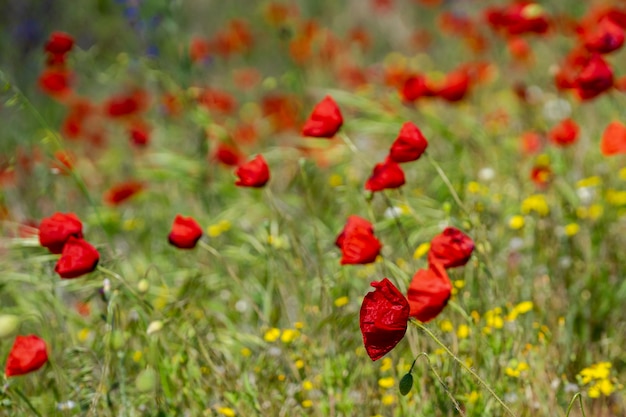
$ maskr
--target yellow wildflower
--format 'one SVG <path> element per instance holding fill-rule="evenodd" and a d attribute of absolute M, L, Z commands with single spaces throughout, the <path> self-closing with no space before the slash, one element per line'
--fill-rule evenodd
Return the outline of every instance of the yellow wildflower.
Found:
<path fill-rule="evenodd" d="M 267 330 L 264 335 L 264 340 L 267 342 L 273 342 L 279 339 L 281 333 L 280 329 L 276 328 L 272 328 L 268 330 Z"/>
<path fill-rule="evenodd" d="M 335 306 L 339 308 L 344 306 L 348 304 L 349 300 L 350 299 L 346 296 L 344 296 L 337 298 L 334 302 Z"/>
<path fill-rule="evenodd" d="M 387 388 L 385 389 L 391 388 L 395 386 L 395 379 L 392 377 L 385 377 L 378 380 L 378 385 L 382 388 Z"/>
<path fill-rule="evenodd" d="M 510 218 L 509 219 L 508 224 L 509 228 L 513 229 L 514 230 L 518 230 L 524 227 L 525 223 L 525 220 L 523 216 L 519 215 L 515 215 Z"/>
<path fill-rule="evenodd" d="M 536 212 L 539 216 L 545 216 L 549 214 L 549 207 L 546 200 L 545 196 L 541 194 L 535 194 L 526 198 L 522 203 L 521 210 L 523 214 L 528 214 L 532 212 Z"/>
<path fill-rule="evenodd" d="M 425 255 L 429 251 L 430 247 L 430 243 L 426 242 L 419 245 L 415 251 L 413 255 L 413 259 L 418 259 Z"/>

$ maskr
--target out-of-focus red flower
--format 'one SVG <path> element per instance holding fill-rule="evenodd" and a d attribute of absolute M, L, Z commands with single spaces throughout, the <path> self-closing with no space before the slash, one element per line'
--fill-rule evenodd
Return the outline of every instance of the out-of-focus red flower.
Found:
<path fill-rule="evenodd" d="M 72 36 L 64 32 L 56 31 L 52 32 L 44 48 L 47 53 L 54 55 L 63 55 L 70 51 L 74 44 L 74 40 Z"/>
<path fill-rule="evenodd" d="M 341 265 L 352 264 L 366 264 L 374 262 L 379 254 L 382 247 L 381 242 L 375 237 L 372 224 L 368 221 L 358 216 L 352 215 L 348 219 L 346 224 L 336 239 L 335 244 L 341 249 L 342 253 Z"/>
<path fill-rule="evenodd" d="M 235 185 L 243 187 L 250 187 L 259 188 L 264 186 L 270 180 L 270 173 L 268 165 L 263 156 L 259 154 L 253 159 L 241 165 L 236 169 L 235 173 L 238 178 Z"/>
<path fill-rule="evenodd" d="M 73 213 L 63 213 L 56 212 L 52 216 L 42 219 L 39 228 L 39 241 L 42 246 L 47 248 L 51 253 L 56 254 L 62 253 L 63 248 L 68 239 L 72 236 L 78 238 L 82 238 L 82 224 L 79 218 Z"/>
<path fill-rule="evenodd" d="M 392 10 L 394 5 L 394 1 L 392 0 L 370 0 L 371 6 L 374 12 L 377 13 L 383 12 L 382 13 L 388 12 Z"/>
<path fill-rule="evenodd" d="M 521 145 L 522 151 L 526 154 L 533 154 L 538 152 L 542 149 L 543 145 L 543 141 L 542 136 L 535 132 L 524 132 L 521 137 Z"/>
<path fill-rule="evenodd" d="M 254 124 L 250 123 L 241 123 L 235 126 L 231 134 L 233 141 L 238 144 L 251 144 L 255 143 L 258 137 L 257 129 Z"/>
<path fill-rule="evenodd" d="M 375 290 L 365 295 L 360 310 L 360 327 L 363 338 L 364 345 L 369 357 L 374 361 L 378 360 L 394 348 L 402 339 L 406 333 L 410 310 L 409 303 L 403 294 L 385 277 L 382 281 L 375 281 L 370 284 Z"/>
<path fill-rule="evenodd" d="M 366 31 L 366 30 L 361 27 L 355 27 L 349 31 L 347 37 L 349 42 L 358 44 L 363 51 L 369 50 L 371 46 L 371 39 L 370 35 Z"/>
<path fill-rule="evenodd" d="M 587 51 L 605 54 L 618 50 L 623 46 L 625 37 L 624 36 L 624 29 L 608 18 L 603 18 L 599 22 L 588 28 L 583 35 L 582 41 Z"/>
<path fill-rule="evenodd" d="M 262 115 L 268 118 L 275 132 L 280 132 L 292 129 L 296 129 L 299 124 L 300 104 L 296 96 L 272 94 L 264 97 L 261 101 Z"/>
<path fill-rule="evenodd" d="M 225 165 L 230 166 L 237 166 L 243 161 L 243 156 L 239 150 L 233 145 L 224 142 L 220 142 L 217 146 L 213 156 L 214 159 Z"/>
<path fill-rule="evenodd" d="M 606 61 L 598 54 L 594 54 L 589 60 L 582 70 L 578 75 L 574 81 L 574 86 L 578 95 L 582 100 L 586 100 L 594 98 L 613 86 L 613 71 Z"/>
<path fill-rule="evenodd" d="M 619 154 L 626 154 L 626 126 L 618 121 L 612 121 L 606 128 L 603 133 L 600 146 L 602 154 L 605 156 L 611 156 Z"/>
<path fill-rule="evenodd" d="M 391 146 L 389 156 L 390 159 L 399 163 L 418 160 L 428 146 L 428 142 L 418 127 L 411 122 L 404 122 L 397 137 Z"/>
<path fill-rule="evenodd" d="M 261 80 L 262 76 L 258 69 L 250 67 L 232 70 L 232 71 L 234 85 L 241 90 L 246 91 L 250 90 L 257 86 Z"/>
<path fill-rule="evenodd" d="M 550 129 L 548 136 L 553 143 L 559 146 L 567 146 L 571 145 L 577 141 L 580 129 L 577 123 L 570 118 L 566 118 L 568 119 L 564 119 Z"/>
<path fill-rule="evenodd" d="M 56 174 L 69 175 L 74 168 L 74 166 L 76 159 L 74 155 L 70 152 L 66 150 L 57 150 L 54 154 L 54 159 L 51 164 L 51 168 L 52 172 Z"/>
<path fill-rule="evenodd" d="M 437 95 L 437 91 L 432 87 L 424 75 L 418 74 L 414 74 L 405 79 L 400 90 L 400 94 L 403 100 L 407 102 L 413 102 L 423 97 L 432 97 Z"/>
<path fill-rule="evenodd" d="M 70 83 L 71 73 L 64 69 L 57 69 L 49 68 L 43 70 L 38 80 L 39 87 L 47 94 L 55 98 L 61 98 L 67 95 L 71 92 Z"/>
<path fill-rule="evenodd" d="M 468 92 L 470 85 L 470 77 L 467 70 L 465 68 L 461 68 L 447 74 L 441 87 L 437 91 L 438 96 L 449 102 L 454 102 L 462 100 Z"/>
<path fill-rule="evenodd" d="M 325 138 L 332 138 L 337 132 L 343 124 L 343 118 L 340 110 L 333 98 L 329 96 L 327 96 L 317 104 L 316 104 L 311 114 L 305 123 L 302 130 L 302 135 L 307 136 Z"/>
<path fill-rule="evenodd" d="M 89 101 L 82 99 L 75 99 L 69 105 L 69 111 L 63 122 L 61 129 L 64 138 L 69 139 L 77 139 L 84 135 L 86 125 L 94 110 L 94 106 Z"/>
<path fill-rule="evenodd" d="M 191 61 L 195 63 L 203 61 L 209 57 L 211 51 L 211 47 L 210 43 L 206 39 L 196 36 L 191 39 L 189 52 Z"/>
<path fill-rule="evenodd" d="M 365 189 L 375 192 L 384 190 L 385 189 L 389 189 L 398 188 L 405 184 L 405 178 L 403 170 L 398 163 L 388 158 L 384 162 L 377 164 L 374 168 L 372 174 L 365 184 Z"/>
<path fill-rule="evenodd" d="M 531 61 L 533 55 L 532 50 L 526 39 L 518 36 L 512 37 L 507 41 L 507 48 L 512 57 L 517 61 L 521 63 L 527 63 Z"/>
<path fill-rule="evenodd" d="M 494 30 L 502 32 L 509 35 L 518 35 L 528 33 L 545 34 L 548 30 L 550 25 L 548 18 L 543 9 L 540 5 L 527 1 L 516 1 L 508 5 L 500 7 L 490 7 L 485 10 L 485 15 L 488 23 Z"/>
<path fill-rule="evenodd" d="M 447 227 L 443 232 L 432 239 L 428 255 L 428 260 L 429 264 L 440 264 L 446 269 L 465 265 L 469 260 L 474 249 L 474 243 L 471 238 L 459 230 L 453 227 Z"/>
<path fill-rule="evenodd" d="M 451 295 L 452 286 L 444 267 L 440 264 L 431 264 L 428 269 L 421 269 L 416 272 L 408 288 L 407 297 L 410 307 L 410 316 L 415 318 L 422 322 L 427 322 L 435 318 L 446 306 Z"/>
<path fill-rule="evenodd" d="M 118 205 L 126 201 L 135 195 L 144 190 L 145 186 L 142 182 L 134 180 L 130 180 L 114 185 L 105 192 L 103 196 L 103 200 L 108 204 L 113 206 Z"/>
<path fill-rule="evenodd" d="M 202 92 L 198 98 L 199 104 L 207 108 L 208 110 L 226 115 L 232 114 L 236 107 L 236 102 L 234 97 L 230 93 L 213 88 L 207 88 Z"/>
<path fill-rule="evenodd" d="M 96 248 L 83 239 L 70 236 L 63 248 L 61 256 L 55 266 L 55 270 L 61 278 L 68 279 L 76 278 L 93 271 L 96 267 L 99 261 L 99 254 Z"/>
<path fill-rule="evenodd" d="M 48 360 L 47 347 L 45 341 L 34 335 L 23 336 L 17 335 L 6 362 L 5 373 L 7 377 L 23 375 L 37 370 L 43 366 Z"/>
<path fill-rule="evenodd" d="M 104 103 L 105 112 L 108 116 L 113 118 L 122 117 L 133 115 L 144 111 L 148 104 L 148 96 L 146 92 L 141 90 L 137 90 L 131 93 L 121 94 L 112 97 Z"/>
<path fill-rule="evenodd" d="M 143 147 L 148 145 L 150 141 L 150 131 L 151 129 L 149 124 L 141 120 L 137 120 L 133 121 L 129 128 L 129 137 L 131 144 L 132 144 L 138 147 Z"/>
<path fill-rule="evenodd" d="M 175 218 L 168 239 L 169 243 L 174 246 L 181 249 L 191 249 L 195 247 L 198 241 L 203 235 L 202 229 L 193 217 L 184 217 L 178 213 Z"/>
<path fill-rule="evenodd" d="M 536 186 L 540 188 L 545 188 L 551 181 L 553 177 L 553 172 L 551 168 L 547 165 L 543 164 L 540 164 L 533 167 L 531 171 L 530 177 Z"/>

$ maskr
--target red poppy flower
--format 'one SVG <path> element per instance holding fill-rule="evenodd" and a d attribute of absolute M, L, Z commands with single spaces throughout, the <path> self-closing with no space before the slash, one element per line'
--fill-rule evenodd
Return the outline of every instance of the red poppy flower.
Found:
<path fill-rule="evenodd" d="M 588 61 L 582 70 L 578 75 L 574 81 L 574 85 L 579 97 L 583 100 L 587 100 L 595 97 L 612 87 L 613 83 L 613 72 L 611 68 L 603 58 L 598 54 L 594 54 Z"/>
<path fill-rule="evenodd" d="M 378 360 L 394 348 L 404 336 L 406 332 L 410 309 L 408 300 L 402 295 L 402 293 L 385 277 L 382 281 L 370 283 L 376 290 L 365 295 L 360 311 L 360 326 L 365 348 L 370 358 L 374 361 Z"/>
<path fill-rule="evenodd" d="M 108 116 L 113 118 L 129 116 L 140 112 L 144 111 L 147 106 L 148 98 L 146 92 L 139 90 L 126 94 L 120 94 L 112 97 L 104 103 L 105 112 Z"/>
<path fill-rule="evenodd" d="M 171 231 L 168 237 L 169 243 L 178 248 L 183 249 L 189 249 L 194 248 L 203 234 L 202 229 L 198 223 L 191 217 L 184 217 L 179 214 L 174 219 Z"/>
<path fill-rule="evenodd" d="M 430 248 L 428 254 L 428 260 L 429 264 L 441 264 L 445 269 L 465 265 L 469 260 L 474 249 L 474 243 L 471 238 L 459 230 L 453 227 L 447 227 L 443 232 L 432 239 Z"/>
<path fill-rule="evenodd" d="M 259 188 L 264 186 L 270 179 L 270 173 L 268 165 L 262 155 L 257 155 L 255 158 L 248 162 L 239 166 L 235 173 L 239 179 L 234 183 L 238 186 Z"/>
<path fill-rule="evenodd" d="M 470 85 L 470 78 L 467 69 L 463 68 L 454 71 L 447 74 L 442 86 L 437 91 L 438 96 L 449 102 L 454 102 L 462 100 L 468 92 Z"/>
<path fill-rule="evenodd" d="M 626 154 L 626 126 L 618 121 L 612 121 L 606 128 L 603 134 L 601 142 L 601 151 L 604 156 L 610 156 L 618 154 Z"/>
<path fill-rule="evenodd" d="M 42 219 L 39 228 L 39 239 L 41 246 L 46 247 L 51 253 L 58 254 L 62 253 L 63 247 L 71 235 L 77 238 L 82 238 L 82 224 L 78 217 L 73 213 L 60 213 L 56 212 L 50 217 Z"/>
<path fill-rule="evenodd" d="M 538 133 L 532 132 L 524 132 L 521 137 L 521 147 L 523 152 L 527 154 L 531 154 L 539 152 L 543 146 L 543 141 L 542 137 Z"/>
<path fill-rule="evenodd" d="M 233 113 L 236 107 L 236 101 L 232 94 L 217 89 L 207 88 L 202 92 L 198 98 L 198 103 L 213 112 L 220 113 L 226 115 Z"/>
<path fill-rule="evenodd" d="M 306 136 L 325 138 L 332 138 L 337 132 L 343 124 L 343 118 L 340 110 L 333 98 L 329 96 L 327 96 L 315 106 L 311 114 L 305 123 L 301 133 Z"/>
<path fill-rule="evenodd" d="M 553 172 L 549 166 L 545 165 L 537 165 L 532 168 L 530 177 L 533 182 L 540 188 L 545 188 L 549 184 L 553 177 Z"/>
<path fill-rule="evenodd" d="M 6 362 L 5 373 L 7 377 L 23 375 L 37 370 L 43 366 L 48 360 L 47 347 L 45 341 L 34 335 L 23 336 L 17 335 Z"/>
<path fill-rule="evenodd" d="M 70 77 L 71 75 L 69 71 L 62 69 L 45 69 L 41 74 L 38 80 L 39 86 L 42 90 L 42 91 L 51 96 L 57 98 L 67 95 L 70 91 Z"/>
<path fill-rule="evenodd" d="M 610 19 L 608 18 L 602 18 L 599 23 L 594 23 L 583 36 L 583 41 L 585 48 L 591 52 L 595 52 L 603 54 L 609 53 L 619 49 L 623 46 L 625 38 L 624 35 L 624 29 L 619 26 Z"/>
<path fill-rule="evenodd" d="M 126 201 L 138 193 L 144 190 L 144 185 L 140 181 L 130 180 L 125 182 L 117 184 L 113 186 L 108 190 L 104 194 L 103 199 L 107 204 L 115 206 L 120 204 Z"/>
<path fill-rule="evenodd" d="M 235 146 L 226 143 L 220 142 L 217 146 L 213 158 L 218 161 L 225 165 L 230 166 L 237 166 L 242 162 L 243 156 L 239 150 Z"/>
<path fill-rule="evenodd" d="M 93 271 L 96 267 L 99 261 L 99 254 L 96 248 L 84 240 L 70 236 L 64 247 L 61 255 L 55 267 L 55 271 L 63 278 L 67 279 L 76 278 Z"/>
<path fill-rule="evenodd" d="M 405 122 L 402 126 L 398 136 L 390 148 L 389 158 L 394 161 L 399 163 L 417 160 L 427 148 L 428 144 L 427 140 L 417 126 L 411 122 Z"/>
<path fill-rule="evenodd" d="M 352 264 L 366 264 L 374 262 L 379 254 L 382 247 L 381 242 L 375 237 L 372 224 L 368 221 L 358 216 L 352 215 L 348 219 L 344 228 L 338 236 L 335 243 L 342 251 L 341 265 Z"/>
<path fill-rule="evenodd" d="M 437 93 L 430 85 L 425 76 L 417 74 L 408 77 L 404 81 L 400 93 L 403 100 L 407 102 L 413 102 L 422 97 L 432 97 L 437 95 Z"/>
<path fill-rule="evenodd" d="M 47 42 L 44 49 L 47 52 L 54 55 L 62 55 L 70 51 L 74 44 L 74 40 L 72 36 L 64 32 L 56 31 L 51 33 L 50 37 Z"/>
<path fill-rule="evenodd" d="M 148 145 L 150 141 L 150 126 L 146 122 L 140 121 L 134 121 L 129 129 L 130 142 L 134 145 L 138 147 L 143 147 Z"/>
<path fill-rule="evenodd" d="M 547 32 L 549 28 L 549 22 L 542 8 L 538 4 L 527 1 L 516 1 L 509 5 L 501 7 L 491 7 L 486 10 L 485 14 L 488 22 L 493 29 L 501 31 L 509 35 L 518 35 L 526 33 L 532 33 L 543 34 Z"/>
<path fill-rule="evenodd" d="M 382 163 L 380 163 L 375 166 L 372 174 L 366 183 L 365 188 L 366 189 L 374 192 L 389 189 L 398 188 L 405 184 L 405 178 L 404 173 L 398 163 L 388 158 Z"/>
<path fill-rule="evenodd" d="M 568 146 L 576 142 L 578 138 L 579 132 L 579 128 L 578 124 L 571 119 L 568 118 L 563 120 L 553 127 L 548 133 L 550 140 L 555 144 L 559 146 Z"/>
<path fill-rule="evenodd" d="M 443 265 L 439 264 L 431 264 L 428 269 L 422 269 L 417 271 L 412 280 L 408 289 L 407 296 L 410 307 L 410 317 L 413 317 L 423 322 L 427 322 L 435 318 L 446 306 L 451 295 L 452 286 Z"/>

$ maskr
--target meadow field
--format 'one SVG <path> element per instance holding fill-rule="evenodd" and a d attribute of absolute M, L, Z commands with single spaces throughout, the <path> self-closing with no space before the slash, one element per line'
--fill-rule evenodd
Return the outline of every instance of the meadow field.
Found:
<path fill-rule="evenodd" d="M 2 4 L 0 51 L 0 362 L 0 416 L 241 416 L 311 416 L 626 417 L 626 95 L 626 5 L 622 0 L 502 1 L 456 0 L 185 0 L 7 1 Z"/>

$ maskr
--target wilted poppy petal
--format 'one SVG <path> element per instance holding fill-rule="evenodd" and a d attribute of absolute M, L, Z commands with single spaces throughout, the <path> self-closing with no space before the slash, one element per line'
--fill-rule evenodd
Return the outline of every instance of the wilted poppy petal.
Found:
<path fill-rule="evenodd" d="M 381 282 L 372 282 L 371 286 L 375 288 L 374 292 L 370 292 L 364 297 L 360 312 L 360 327 L 363 337 L 364 345 L 370 358 L 374 361 L 379 359 L 394 348 L 404 336 L 406 332 L 410 308 L 408 302 L 402 293 L 385 277 Z"/>

